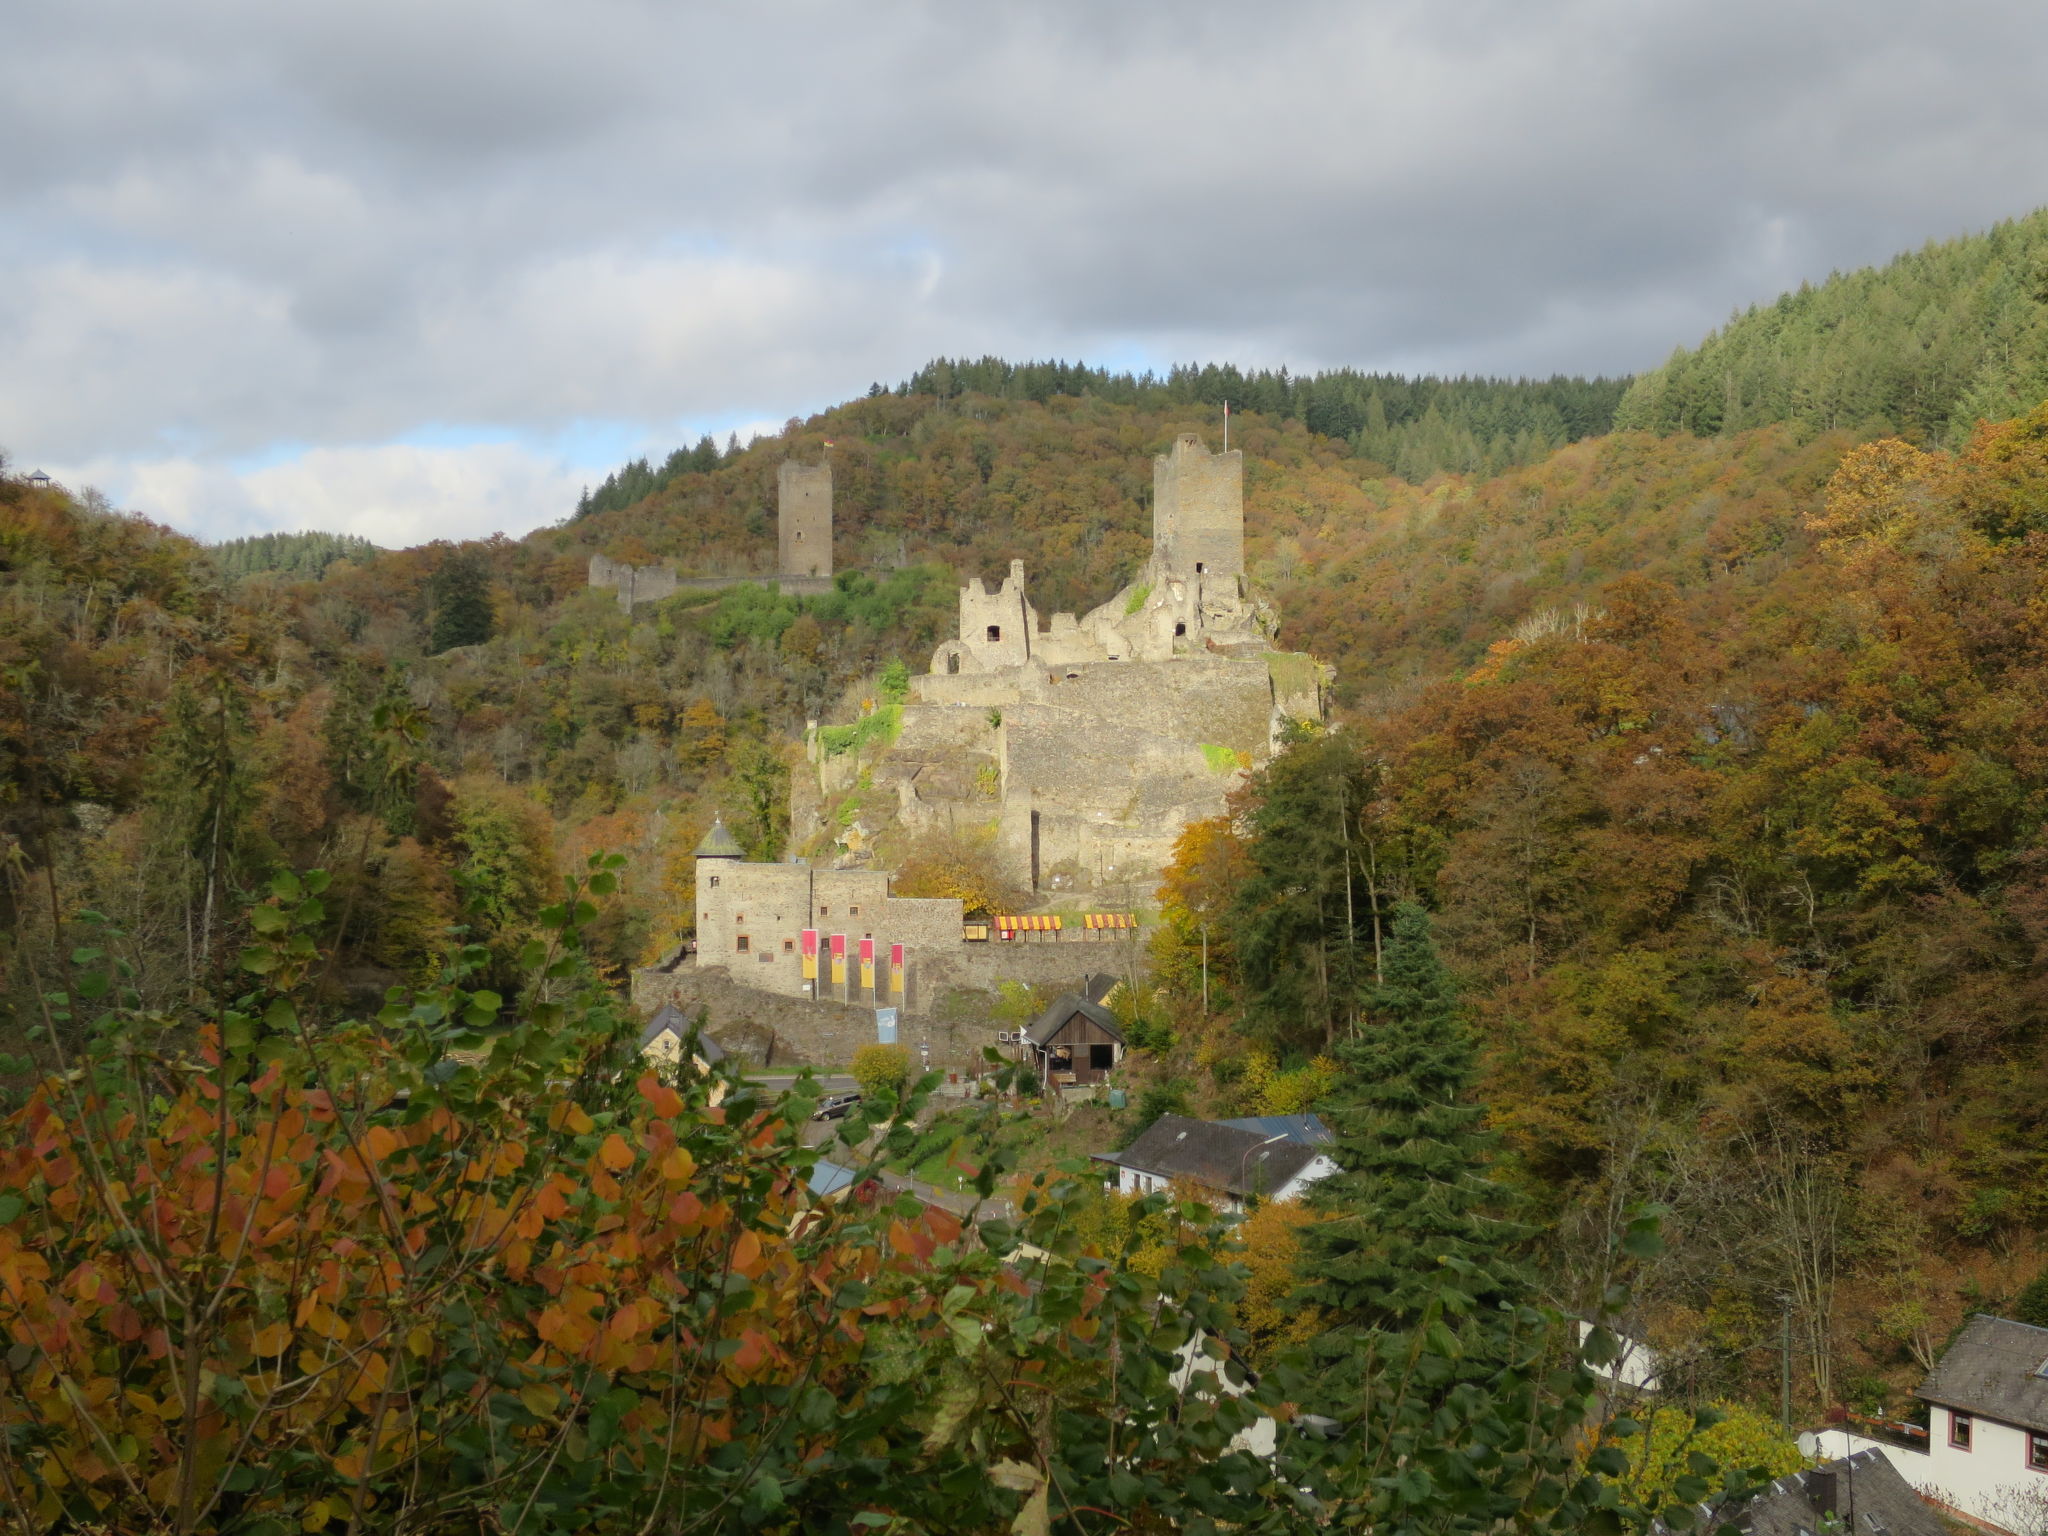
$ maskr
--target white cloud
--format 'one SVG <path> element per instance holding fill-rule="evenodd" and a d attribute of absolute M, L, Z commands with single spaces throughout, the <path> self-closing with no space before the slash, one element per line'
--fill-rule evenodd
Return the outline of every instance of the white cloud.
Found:
<path fill-rule="evenodd" d="M 570 512 L 590 475 L 513 442 L 457 447 L 384 446 L 310 449 L 283 462 L 240 471 L 187 458 L 164 458 L 135 462 L 107 460 L 51 471 L 59 481 L 78 490 L 94 485 L 118 505 L 211 541 L 278 531 L 320 530 L 359 535 L 385 547 L 404 547 L 441 539 L 481 538 L 497 531 L 515 535 L 559 521 Z"/>
<path fill-rule="evenodd" d="M 218 531 L 304 505 L 351 517 L 437 475 L 393 447 L 434 423 L 465 423 L 525 445 L 513 454 L 453 449 L 436 519 L 526 505 L 556 440 L 590 422 L 661 452 L 685 424 L 781 419 L 901 378 L 937 352 L 1520 372 L 1635 369 L 1782 287 L 2048 201 L 2048 122 L 2037 109 L 2048 9 L 1958 0 L 1934 29 L 1910 0 L 1788 8 L 1768 0 L 1561 0 L 1539 7 L 1499 0 L 1279 0 L 1254 14 L 1219 0 L 1054 1 L 1008 9 L 880 0 L 856 13 L 818 0 L 684 7 L 662 0 L 369 0 L 344 8 L 220 0 L 23 0 L 9 13 L 9 90 L 0 94 L 0 440 L 21 460 L 93 465 Z M 260 493 L 236 462 L 325 453 L 358 465 Z"/>

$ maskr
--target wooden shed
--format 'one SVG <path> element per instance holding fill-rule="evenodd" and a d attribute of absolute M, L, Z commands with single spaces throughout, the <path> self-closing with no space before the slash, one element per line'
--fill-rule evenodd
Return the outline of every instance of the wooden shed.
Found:
<path fill-rule="evenodd" d="M 1079 994 L 1066 994 L 1054 1002 L 1023 1034 L 1023 1044 L 1042 1085 L 1054 1088 L 1103 1082 L 1121 1060 L 1127 1044 L 1113 1012 Z"/>

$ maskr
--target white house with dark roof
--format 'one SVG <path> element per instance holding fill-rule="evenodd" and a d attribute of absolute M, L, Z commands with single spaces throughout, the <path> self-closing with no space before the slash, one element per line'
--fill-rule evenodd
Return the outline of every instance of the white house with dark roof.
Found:
<path fill-rule="evenodd" d="M 2048 1525 L 2048 1329 L 1980 1314 L 1972 1318 L 1917 1391 L 1930 1406 L 1928 1472 L 1937 1497 L 1977 1519 L 2017 1528 L 2020 1516 L 2033 1512 Z"/>
<path fill-rule="evenodd" d="M 1282 1202 L 1298 1199 L 1310 1184 L 1337 1171 L 1337 1164 L 1312 1140 L 1298 1139 L 1286 1129 L 1262 1136 L 1258 1130 L 1221 1122 L 1203 1121 L 1169 1113 L 1156 1120 L 1122 1152 L 1095 1154 L 1095 1160 L 1115 1167 L 1118 1191 L 1127 1194 L 1141 1194 L 1182 1184 L 1208 1191 L 1225 1210 L 1241 1210 L 1253 1199 Z"/>
<path fill-rule="evenodd" d="M 1801 1450 L 1826 1455 L 1877 1448 L 1921 1494 L 1995 1531 L 2034 1533 L 2048 1528 L 2048 1329 L 1981 1314 L 1970 1320 L 1916 1392 L 1929 1406 L 1928 1448 L 1924 1451 L 1880 1443 L 1838 1429 L 1801 1436 Z"/>

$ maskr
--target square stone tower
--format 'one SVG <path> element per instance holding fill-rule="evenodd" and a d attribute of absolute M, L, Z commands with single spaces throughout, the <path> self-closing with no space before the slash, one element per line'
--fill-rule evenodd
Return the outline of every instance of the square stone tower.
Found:
<path fill-rule="evenodd" d="M 828 586 L 833 575 L 832 477 L 829 462 L 810 467 L 785 459 L 778 471 L 778 506 L 779 574 L 785 577 L 822 579 Z"/>
<path fill-rule="evenodd" d="M 1222 577 L 1235 581 L 1245 574 L 1243 522 L 1243 463 L 1241 450 L 1212 455 L 1195 433 L 1180 434 L 1168 453 L 1154 457 L 1154 555 L 1162 575 L 1175 578 Z"/>

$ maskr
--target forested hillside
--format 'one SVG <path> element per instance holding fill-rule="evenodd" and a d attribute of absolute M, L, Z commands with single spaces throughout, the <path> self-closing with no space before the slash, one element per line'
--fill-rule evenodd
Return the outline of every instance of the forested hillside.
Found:
<path fill-rule="evenodd" d="M 1501 1147 L 1492 1169 L 1552 1234 L 1536 1282 L 1561 1301 L 1597 1296 L 1623 1209 L 1640 1197 L 1671 1207 L 1671 1250 L 1645 1282 L 1643 1318 L 1706 1393 L 1758 1390 L 1780 1291 L 1795 1295 L 1805 1401 L 1890 1402 L 1969 1307 L 2005 1304 L 2040 1267 L 2048 1203 L 2048 1005 L 2042 872 L 2048 736 L 2048 411 L 1957 433 L 1995 357 L 2009 397 L 2031 388 L 2039 217 L 1785 299 L 1634 386 L 1619 431 L 1579 439 L 1498 474 L 1425 476 L 1371 450 L 1376 421 L 1508 419 L 1532 400 L 1578 438 L 1602 408 L 1592 385 L 1417 387 L 1351 374 L 1304 381 L 1194 369 L 1152 382 L 1055 366 L 944 363 L 743 448 L 705 445 L 613 479 L 571 520 L 527 537 L 388 552 L 312 538 L 215 550 L 63 492 L 0 479 L 0 992 L 10 1042 L 26 1038 L 79 953 L 116 966 L 123 1005 L 151 1017 L 231 1004 L 266 883 L 278 869 L 327 869 L 325 960 L 293 983 L 308 1016 L 373 1011 L 390 986 L 426 985 L 454 961 L 490 996 L 514 996 L 563 875 L 605 850 L 626 855 L 613 895 L 572 926 L 595 979 L 616 982 L 689 934 L 690 851 L 716 812 L 759 858 L 783 852 L 788 767 L 806 719 L 845 720 L 893 660 L 919 668 L 953 623 L 956 584 L 1024 560 L 1039 610 L 1088 608 L 1128 581 L 1148 549 L 1151 457 L 1183 430 L 1217 438 L 1225 395 L 1246 463 L 1248 557 L 1295 647 L 1335 665 L 1339 727 L 1285 754 L 1168 880 L 1159 995 L 1142 1001 L 1148 1103 L 1246 1111 L 1315 1102 L 1353 1035 L 1376 1019 L 1396 906 L 1426 910 L 1461 1000 L 1430 1005 L 1475 1025 L 1474 1079 Z M 773 572 L 775 473 L 786 458 L 833 463 L 840 576 L 831 595 L 796 600 L 754 583 L 622 610 L 584 580 L 591 553 L 721 577 Z M 1647 418 L 1705 378 L 1711 353 L 1734 414 Z M 1205 1021 L 1197 957 L 1207 939 L 1213 987 Z"/>
<path fill-rule="evenodd" d="M 1895 433 L 1921 445 L 1960 446 L 1978 421 L 2010 419 L 2048 396 L 2048 209 L 1996 226 L 1988 232 L 1930 245 L 1879 268 L 1859 269 L 1751 308 L 1695 348 L 1680 347 L 1663 367 L 1636 379 L 1614 418 L 1618 428 L 1660 432 L 1727 433 L 1780 422 L 1808 432 L 1844 429 L 1865 437 Z"/>
<path fill-rule="evenodd" d="M 1327 1050 L 1369 1021 L 1387 914 L 1403 898 L 1426 902 L 1481 1028 L 1485 1101 L 1532 1207 L 1560 1229 L 1554 1257 L 1593 1275 L 1611 1214 L 1646 1196 L 1673 1208 L 1674 1252 L 1648 1290 L 1647 1326 L 1704 1382 L 1759 1391 L 1779 1293 L 1791 1293 L 1811 1395 L 1896 1408 L 1964 1314 L 2007 1307 L 2042 1268 L 2048 1209 L 2048 924 L 2043 869 L 2048 737 L 2048 406 L 1979 434 L 1959 456 L 1765 430 L 1719 441 L 1616 436 L 1490 484 L 1398 499 L 1351 553 L 1322 555 L 1297 590 L 1341 590 L 1340 654 L 1404 659 L 1411 676 L 1460 647 L 1478 664 L 1415 688 L 1390 685 L 1344 729 L 1283 756 L 1245 796 L 1237 822 L 1192 843 L 1170 883 L 1169 974 L 1188 990 L 1197 910 L 1214 912 L 1210 965 L 1231 977 L 1238 1029 L 1266 1039 L 1281 1065 Z M 1231 1094 L 1213 1046 L 1181 1057 L 1189 1089 Z"/>

